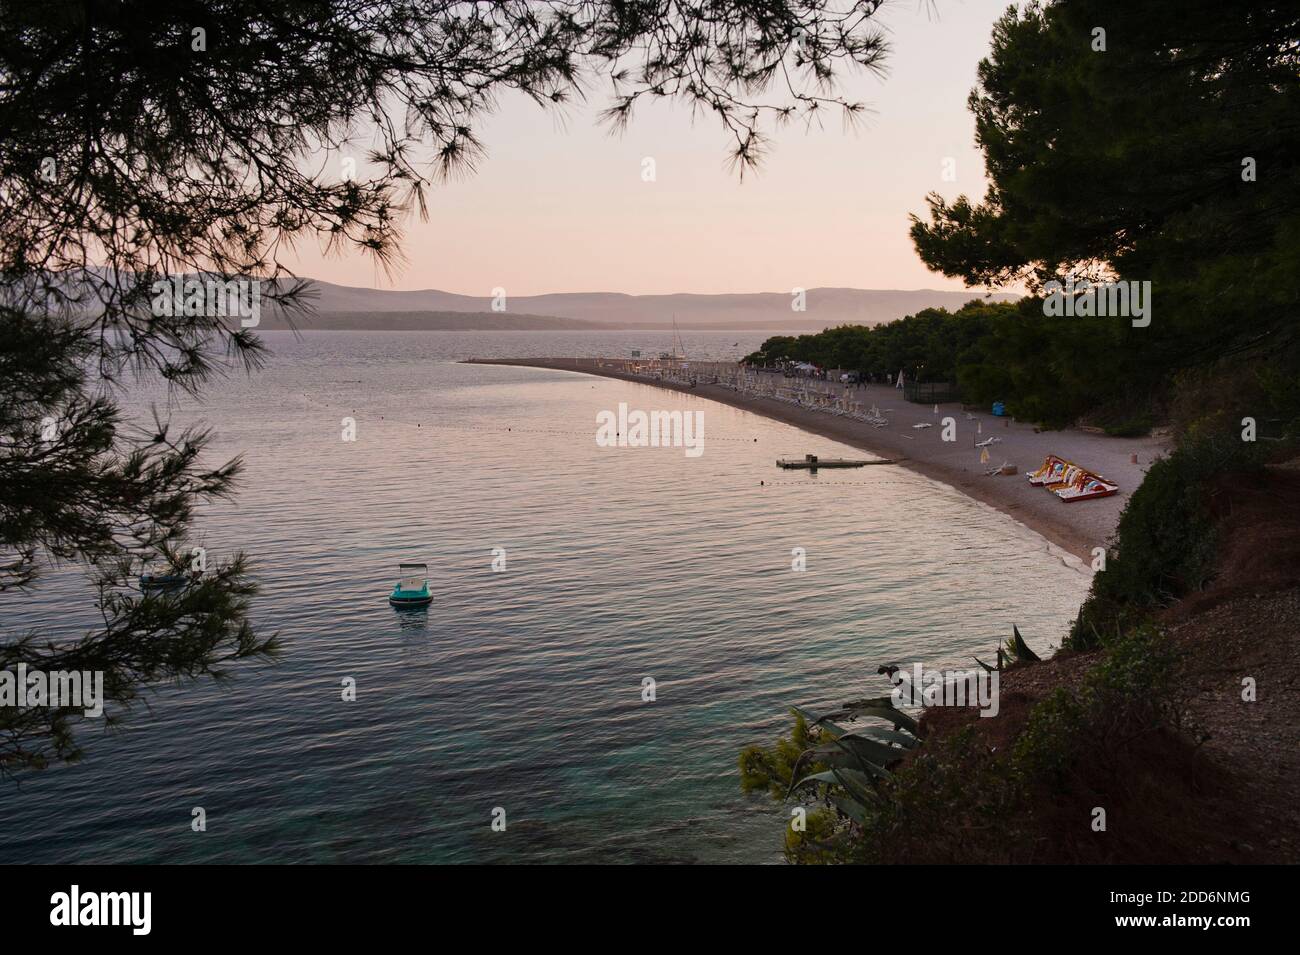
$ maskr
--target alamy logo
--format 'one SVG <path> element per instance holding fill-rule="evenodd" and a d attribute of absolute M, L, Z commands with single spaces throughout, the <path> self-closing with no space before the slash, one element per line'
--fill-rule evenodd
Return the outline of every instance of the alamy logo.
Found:
<path fill-rule="evenodd" d="M 94 718 L 102 716 L 104 700 L 103 691 L 103 671 L 45 671 L 28 668 L 25 663 L 19 663 L 14 670 L 0 670 L 0 707 L 15 707 L 82 708 L 84 716 Z"/>
<path fill-rule="evenodd" d="M 995 670 L 937 670 L 925 668 L 921 663 L 915 663 L 910 673 L 900 668 L 892 674 L 891 681 L 894 687 L 890 697 L 896 706 L 924 706 L 979 707 L 981 717 L 995 717 L 999 711 L 999 673 Z"/>
<path fill-rule="evenodd" d="M 620 402 L 617 412 L 604 410 L 597 413 L 596 444 L 600 447 L 682 447 L 686 457 L 699 457 L 703 452 L 704 430 L 703 411 L 684 412 L 630 410 L 626 402 Z"/>
<path fill-rule="evenodd" d="M 151 892 L 82 892 L 75 883 L 68 892 L 54 893 L 51 897 L 50 924 L 57 927 L 94 926 L 130 926 L 135 936 L 148 935 L 151 930 Z"/>
<path fill-rule="evenodd" d="M 1053 280 L 1044 284 L 1043 314 L 1049 317 L 1104 317 L 1109 316 L 1132 317 L 1132 327 L 1148 327 L 1151 321 L 1152 293 L 1150 281 L 1130 281 L 1095 283 L 1085 280 L 1076 283 L 1073 278 L 1068 278 L 1065 283 Z"/>
<path fill-rule="evenodd" d="M 239 316 L 243 327 L 256 327 L 260 321 L 261 288 L 258 280 L 233 279 L 228 281 L 212 279 L 186 278 L 178 275 L 154 282 L 150 289 L 153 295 L 152 314 L 156 317 L 216 317 Z"/>

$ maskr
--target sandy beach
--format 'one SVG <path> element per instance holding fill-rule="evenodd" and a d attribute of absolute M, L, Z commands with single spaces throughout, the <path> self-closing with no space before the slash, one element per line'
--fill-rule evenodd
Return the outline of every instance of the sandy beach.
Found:
<path fill-rule="evenodd" d="M 1119 438 L 1078 430 L 1041 431 L 1030 425 L 982 411 L 969 411 L 957 403 L 918 404 L 905 401 L 900 390 L 883 385 L 854 386 L 851 399 L 867 408 L 874 404 L 890 423 L 883 427 L 770 397 L 741 392 L 727 385 L 699 383 L 694 386 L 626 371 L 624 363 L 609 359 L 554 358 L 550 359 L 475 359 L 477 363 L 538 367 L 622 379 L 698 395 L 756 413 L 878 455 L 899 460 L 899 464 L 952 487 L 1015 518 L 1057 546 L 1091 564 L 1093 548 L 1107 545 L 1129 496 L 1141 482 L 1149 465 L 1167 450 L 1167 441 L 1160 438 Z M 1057 454 L 1119 484 L 1120 492 L 1112 497 L 1066 503 L 1044 489 L 1031 486 L 1024 475 L 1040 466 L 1047 454 Z M 957 441 L 941 440 L 941 420 L 949 415 L 956 420 Z M 986 475 L 985 471 L 1006 461 L 1019 469 L 1015 475 Z M 988 464 L 980 463 L 981 449 L 974 444 L 992 437 L 1000 439 L 988 447 Z M 919 430 L 916 424 L 933 425 Z"/>

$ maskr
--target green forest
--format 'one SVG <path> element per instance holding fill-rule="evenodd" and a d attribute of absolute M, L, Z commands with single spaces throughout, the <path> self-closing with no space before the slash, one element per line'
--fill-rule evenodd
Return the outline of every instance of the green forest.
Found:
<path fill-rule="evenodd" d="M 1083 420 L 1126 435 L 1166 420 L 1183 425 L 1179 409 L 1194 404 L 1213 413 L 1247 409 L 1277 432 L 1293 431 L 1300 408 L 1297 309 L 1300 305 L 1300 163 L 1300 120 L 1294 14 L 1265 5 L 1247 10 L 1199 1 L 1149 0 L 1121 5 L 1093 0 L 1066 0 L 1009 10 L 997 24 L 968 102 L 990 182 L 984 198 L 925 196 L 926 212 L 913 216 L 911 235 L 917 254 L 931 269 L 973 287 L 1027 289 L 1028 297 L 1014 304 L 973 301 L 955 312 L 928 310 L 875 328 L 841 327 L 808 336 L 771 338 L 747 360 L 762 365 L 785 357 L 882 376 L 902 370 L 917 381 L 955 381 L 970 405 L 1004 401 L 1010 414 L 1057 428 Z M 1043 314 L 1048 282 L 1150 282 L 1149 323 L 1139 327 L 1125 316 L 1066 317 Z"/>

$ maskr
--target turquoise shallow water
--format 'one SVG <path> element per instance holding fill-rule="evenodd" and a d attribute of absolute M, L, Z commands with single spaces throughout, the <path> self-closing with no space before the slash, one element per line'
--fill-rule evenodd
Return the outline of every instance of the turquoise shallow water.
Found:
<path fill-rule="evenodd" d="M 258 626 L 280 632 L 286 649 L 278 665 L 233 667 L 230 682 L 161 688 L 112 735 L 84 727 L 85 761 L 27 777 L 0 795 L 0 862 L 143 862 L 778 861 L 786 813 L 768 799 L 739 792 L 735 757 L 745 743 L 769 741 L 788 726 L 787 707 L 887 691 L 876 665 L 890 659 L 956 666 L 990 652 L 1014 621 L 1039 651 L 1058 641 L 1086 592 L 1087 578 L 1048 554 L 1045 542 L 995 512 L 914 474 L 888 468 L 794 476 L 772 466 L 778 455 L 857 453 L 790 427 L 699 398 L 561 372 L 455 363 L 470 355 L 656 353 L 670 336 L 614 333 L 322 333 L 265 335 L 275 354 L 265 371 L 216 383 L 203 407 L 178 407 L 177 421 L 204 420 L 218 433 L 213 455 L 244 454 L 248 468 L 236 501 L 207 509 L 199 531 L 211 559 L 247 550 L 264 589 L 255 604 Z M 679 448 L 598 448 L 596 414 L 626 401 L 633 409 L 704 411 L 705 453 L 692 459 Z M 29 595 L 0 597 L 5 634 L 38 627 L 57 635 L 90 624 L 90 596 L 75 569 L 60 570 Z M 400 560 L 427 560 L 435 601 L 426 613 L 394 612 L 384 600 Z M 733 358 L 753 348 L 763 335 L 688 335 L 687 349 L 699 357 Z M 192 807 L 206 809 L 208 832 L 190 831 Z M 340 700 L 342 678 L 357 680 L 357 702 Z M 357 441 L 341 441 L 342 417 L 356 418 Z M 791 550 L 806 549 L 807 571 L 791 571 Z M 656 702 L 641 702 L 643 678 L 657 681 Z M 490 829 L 493 808 L 506 809 L 506 832 Z M 492 572 L 492 549 L 505 548 L 506 572 Z M 138 413 L 161 393 L 134 396 Z"/>

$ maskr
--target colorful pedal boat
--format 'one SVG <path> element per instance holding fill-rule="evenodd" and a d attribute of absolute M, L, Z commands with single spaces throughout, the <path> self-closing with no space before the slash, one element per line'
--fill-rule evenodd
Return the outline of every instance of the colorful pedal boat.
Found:
<path fill-rule="evenodd" d="M 1054 478 L 1043 484 L 1046 489 L 1054 492 L 1072 486 L 1083 476 L 1089 474 L 1086 470 L 1071 463 L 1065 469 L 1058 479 Z"/>
<path fill-rule="evenodd" d="M 1028 474 L 1028 479 L 1031 485 L 1044 487 L 1054 493 L 1065 502 L 1070 502 L 1114 495 L 1118 492 L 1118 485 L 1065 459 L 1055 455 L 1049 455 L 1040 468 Z"/>
<path fill-rule="evenodd" d="M 1070 466 L 1069 462 L 1055 455 L 1048 455 L 1043 464 L 1040 468 L 1027 474 L 1027 479 L 1032 486 L 1042 486 L 1049 483 L 1060 482 L 1066 470 Z"/>
<path fill-rule="evenodd" d="M 1070 485 L 1057 489 L 1053 492 L 1065 502 L 1071 502 L 1114 495 L 1118 490 L 1118 485 L 1109 482 L 1098 476 L 1085 471 Z"/>

